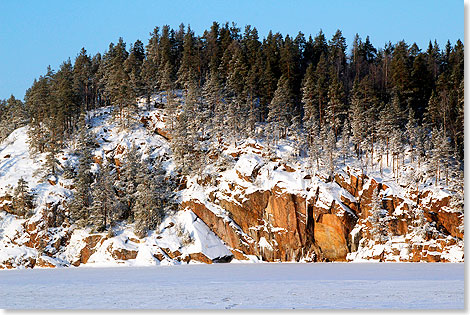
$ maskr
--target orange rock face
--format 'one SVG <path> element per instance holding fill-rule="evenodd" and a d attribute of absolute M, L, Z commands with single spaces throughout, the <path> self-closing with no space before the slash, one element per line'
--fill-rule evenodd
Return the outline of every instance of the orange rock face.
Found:
<path fill-rule="evenodd" d="M 338 233 L 338 230 L 334 227 L 328 224 L 322 223 L 316 223 L 315 228 L 314 236 L 316 242 L 320 248 L 324 257 L 325 258 L 330 261 L 345 260 L 348 250 L 346 240 L 341 233 Z"/>
<path fill-rule="evenodd" d="M 246 255 L 255 255 L 266 261 L 290 261 L 294 260 L 333 261 L 344 261 L 351 250 L 357 250 L 358 242 L 361 237 L 371 237 L 369 232 L 370 224 L 369 219 L 372 194 L 376 188 L 382 196 L 388 186 L 364 175 L 348 174 L 335 174 L 334 182 L 349 193 L 341 192 L 338 199 L 333 200 L 323 197 L 318 187 L 314 198 L 307 201 L 303 196 L 287 193 L 276 186 L 269 191 L 257 191 L 248 195 L 238 195 L 244 188 L 234 183 L 228 183 L 231 191 L 238 191 L 234 196 L 226 192 L 210 193 L 210 202 L 223 208 L 230 219 L 215 214 L 197 200 L 184 203 L 183 207 L 192 210 L 220 238 L 230 247 L 235 259 L 247 259 Z M 389 195 L 382 199 L 383 208 L 388 212 L 388 228 L 391 236 L 408 235 L 414 219 L 411 215 L 411 207 L 402 197 Z M 450 235 L 457 237 L 464 236 L 458 229 L 461 220 L 456 213 L 444 211 L 449 201 L 444 199 L 423 206 L 427 217 L 433 216 L 433 220 L 444 227 Z M 410 244 L 410 261 L 442 261 L 441 256 L 432 251 Z M 353 238 L 350 234 L 359 219 L 365 226 L 365 230 Z M 370 258 L 385 261 L 385 251 Z M 243 181 L 251 182 L 251 178 L 238 173 L 239 178 Z M 402 260 L 399 251 L 395 250 L 396 260 Z"/>
<path fill-rule="evenodd" d="M 85 238 L 84 241 L 86 245 L 81 249 L 79 259 L 74 262 L 72 262 L 72 265 L 76 266 L 87 263 L 87 262 L 92 254 L 96 252 L 96 248 L 98 244 L 102 244 L 106 238 L 104 235 L 96 234 L 94 235 L 90 235 Z"/>

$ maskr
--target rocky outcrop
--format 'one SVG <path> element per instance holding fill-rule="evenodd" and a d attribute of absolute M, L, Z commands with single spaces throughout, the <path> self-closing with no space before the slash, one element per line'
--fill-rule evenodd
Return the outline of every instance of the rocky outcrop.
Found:
<path fill-rule="evenodd" d="M 127 260 L 134 259 L 137 257 L 138 251 L 136 250 L 131 250 L 123 248 L 118 248 L 120 249 L 114 249 L 111 253 L 112 257 L 117 260 Z"/>
<path fill-rule="evenodd" d="M 230 192 L 222 191 L 212 192 L 205 204 L 197 200 L 186 201 L 182 206 L 191 210 L 220 238 L 231 248 L 235 259 L 247 259 L 247 255 L 255 255 L 265 261 L 297 261 L 301 260 L 324 261 L 346 261 L 348 253 L 356 251 L 362 238 L 371 238 L 369 220 L 372 195 L 376 188 L 382 198 L 382 206 L 388 213 L 388 228 L 391 236 L 405 236 L 401 250 L 396 247 L 379 251 L 373 250 L 370 259 L 386 260 L 391 261 L 389 257 L 393 254 L 401 261 L 446 261 L 439 253 L 444 251 L 452 243 L 446 242 L 435 248 L 429 249 L 414 245 L 410 239 L 405 237 L 409 234 L 414 223 L 413 207 L 419 206 L 425 209 L 425 216 L 436 222 L 443 236 L 448 235 L 459 238 L 463 236 L 458 227 L 461 222 L 457 213 L 445 210 L 448 205 L 448 199 L 434 200 L 423 195 L 420 200 L 431 200 L 430 204 L 414 203 L 411 192 L 409 199 L 391 193 L 388 185 L 362 174 L 358 175 L 348 172 L 335 175 L 333 186 L 337 185 L 335 189 L 339 191 L 337 198 L 328 197 L 319 185 L 307 201 L 304 195 L 288 193 L 277 186 L 268 191 L 259 190 L 249 194 L 243 194 L 243 187 L 234 183 L 229 183 Z M 211 205 L 221 207 L 227 215 L 216 214 L 218 211 L 211 211 Z M 252 178 L 238 172 L 239 179 L 252 183 Z M 363 226 L 356 234 L 352 235 L 353 228 Z M 208 184 L 201 180 L 200 184 Z"/>
<path fill-rule="evenodd" d="M 331 209 L 323 209 L 315 205 L 308 205 L 304 196 L 287 193 L 275 186 L 271 191 L 257 191 L 242 198 L 235 196 L 235 202 L 222 193 L 212 201 L 229 213 L 229 219 L 217 215 L 200 202 L 195 200 L 183 203 L 183 207 L 190 209 L 216 233 L 232 250 L 237 259 L 247 259 L 245 255 L 255 255 L 266 261 L 286 261 L 313 260 L 317 261 L 330 260 L 344 260 L 348 251 L 348 235 L 355 223 L 354 215 L 344 211 L 339 205 L 331 205 Z"/>

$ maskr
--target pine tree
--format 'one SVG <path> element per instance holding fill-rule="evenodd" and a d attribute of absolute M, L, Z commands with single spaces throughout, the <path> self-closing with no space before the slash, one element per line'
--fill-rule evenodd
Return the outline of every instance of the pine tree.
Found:
<path fill-rule="evenodd" d="M 16 129 L 25 125 L 29 120 L 28 113 L 22 101 L 17 99 L 12 95 L 11 95 L 9 99 L 5 101 L 0 100 L 0 141 L 1 141 L 10 135 L 12 131 Z"/>
<path fill-rule="evenodd" d="M 314 168 L 313 167 L 313 165 L 316 165 L 316 169 L 319 170 L 320 168 L 319 161 L 320 163 L 320 158 L 321 140 L 319 136 L 319 128 L 317 120 L 311 120 L 310 129 L 311 140 L 308 144 L 308 154 L 310 162 L 310 167 Z"/>
<path fill-rule="evenodd" d="M 217 71 L 212 71 L 207 78 L 203 87 L 202 95 L 204 106 L 204 112 L 200 113 L 204 116 L 205 123 L 205 128 L 210 135 L 220 143 L 224 129 L 225 115 L 225 109 L 223 97 L 222 84 L 219 75 Z"/>
<path fill-rule="evenodd" d="M 353 135 L 352 141 L 355 147 L 356 155 L 357 157 L 361 157 L 362 153 L 362 144 L 366 135 L 365 134 L 364 124 L 365 118 L 365 110 L 361 101 L 358 91 L 357 91 L 352 95 L 350 110 L 349 115 L 349 119 L 351 122 L 352 137 Z"/>
<path fill-rule="evenodd" d="M 142 238 L 146 236 L 148 230 L 156 229 L 161 222 L 163 215 L 161 200 L 156 195 L 156 189 L 155 185 L 144 171 L 140 175 L 140 182 L 137 187 L 136 196 L 136 202 L 133 210 L 135 219 L 135 231 L 136 235 Z M 142 166 L 143 169 L 146 166 Z"/>
<path fill-rule="evenodd" d="M 73 68 L 73 85 L 75 92 L 78 96 L 82 105 L 84 105 L 84 110 L 89 110 L 92 99 L 92 65 L 91 60 L 86 51 L 83 47 L 80 52 L 75 61 Z"/>
<path fill-rule="evenodd" d="M 34 207 L 33 199 L 34 197 L 30 191 L 27 182 L 21 176 L 18 181 L 17 185 L 13 193 L 13 200 L 12 204 L 13 208 L 15 214 L 21 217 L 28 216 L 28 217 L 32 215 L 32 211 Z"/>
<path fill-rule="evenodd" d="M 394 177 L 398 180 L 400 174 L 399 170 L 399 166 L 400 156 L 403 155 L 403 142 L 402 137 L 403 133 L 399 130 L 397 129 L 393 129 L 390 136 L 390 147 L 392 154 L 393 158 L 392 163 L 392 171 L 394 171 Z"/>
<path fill-rule="evenodd" d="M 371 207 L 369 214 L 368 220 L 371 225 L 370 232 L 372 239 L 380 244 L 385 242 L 389 239 L 388 220 L 387 213 L 385 209 L 383 209 L 382 203 L 377 188 L 375 188 L 372 194 L 370 205 Z"/>
<path fill-rule="evenodd" d="M 410 157 L 412 162 L 413 162 L 415 158 L 416 152 L 415 146 L 417 146 L 418 128 L 417 123 L 415 118 L 414 116 L 414 112 L 411 107 L 409 110 L 408 116 L 408 120 L 406 126 L 406 135 L 410 149 L 411 154 Z"/>
<path fill-rule="evenodd" d="M 30 127 L 28 131 L 29 148 L 31 153 L 43 153 L 49 140 L 49 135 L 51 134 L 48 129 L 48 124 L 53 116 L 51 112 L 51 104 L 53 103 L 52 88 L 52 78 L 54 74 L 50 67 L 48 67 L 47 73 L 34 82 L 31 88 L 26 92 L 25 99 L 27 108 L 31 118 Z"/>
<path fill-rule="evenodd" d="M 128 57 L 128 53 L 126 50 L 126 44 L 124 43 L 122 38 L 119 38 L 118 44 L 114 45 L 112 43 L 106 56 L 105 69 L 106 76 L 105 77 L 105 90 L 111 101 L 115 106 L 115 115 L 119 117 L 119 122 L 121 127 L 126 127 L 126 122 L 123 118 L 127 118 L 127 123 L 129 123 L 129 113 L 125 113 L 129 106 L 133 103 L 129 75 L 125 70 L 124 63 Z"/>
<path fill-rule="evenodd" d="M 100 232 L 111 229 L 119 216 L 117 200 L 113 184 L 114 180 L 111 174 L 111 165 L 109 164 L 102 167 L 92 188 L 92 196 L 93 202 L 90 210 L 90 221 L 94 230 Z"/>
<path fill-rule="evenodd" d="M 328 92 L 328 101 L 326 111 L 326 120 L 328 124 L 332 127 L 334 132 L 335 138 L 338 136 L 338 132 L 339 126 L 341 122 L 341 116 L 344 115 L 344 108 L 345 106 L 343 101 L 344 95 L 342 83 L 337 81 L 335 77 L 331 83 Z"/>
<path fill-rule="evenodd" d="M 91 198 L 91 191 L 90 187 L 93 181 L 93 177 L 91 171 L 91 165 L 92 161 L 91 152 L 91 144 L 92 140 L 85 121 L 85 115 L 83 112 L 80 119 L 79 135 L 76 148 L 75 153 L 79 155 L 77 174 L 74 178 L 74 189 L 75 187 L 74 196 L 69 207 L 69 213 L 71 217 L 80 227 L 84 227 L 87 225 L 90 214 Z"/>
<path fill-rule="evenodd" d="M 447 137 L 443 129 L 438 130 L 433 128 L 432 135 L 432 143 L 433 147 L 432 152 L 431 162 L 436 173 L 435 172 L 436 179 L 435 184 L 437 185 L 441 178 L 443 172 L 446 180 L 446 185 L 448 185 L 449 163 L 451 148 Z"/>
<path fill-rule="evenodd" d="M 336 163 L 336 153 L 337 155 L 336 146 L 336 140 L 334 130 L 333 128 L 329 128 L 329 130 L 327 134 L 326 149 L 324 153 L 325 153 L 326 157 L 325 158 L 327 162 L 328 168 L 328 173 L 330 180 L 332 180 L 334 176 L 334 172 Z"/>
<path fill-rule="evenodd" d="M 319 61 L 315 70 L 315 81 L 314 98 L 316 103 L 318 107 L 319 123 L 319 128 L 322 129 L 325 122 L 325 110 L 328 98 L 327 98 L 329 82 L 327 56 L 323 54 L 320 57 Z"/>
<path fill-rule="evenodd" d="M 317 123 L 318 117 L 316 104 L 314 99 L 315 87 L 315 79 L 314 68 L 313 64 L 310 64 L 307 69 L 306 73 L 304 77 L 302 89 L 302 103 L 304 111 L 303 120 L 303 125 L 307 133 L 308 142 L 312 144 L 314 137 L 313 130 L 313 125 Z"/>
<path fill-rule="evenodd" d="M 133 143 L 126 153 L 124 159 L 123 164 L 120 169 L 119 179 L 116 184 L 120 202 L 124 208 L 123 218 L 133 220 L 133 210 L 135 202 L 135 196 L 137 189 L 138 185 L 136 175 L 138 173 L 141 166 L 141 155 L 138 150 L 137 146 Z"/>
<path fill-rule="evenodd" d="M 49 128 L 51 135 L 51 141 L 57 142 L 61 142 L 70 135 L 75 128 L 73 128 L 76 123 L 80 110 L 80 105 L 78 101 L 78 98 L 73 87 L 73 70 L 70 60 L 62 64 L 59 70 L 54 77 L 54 80 L 52 86 L 52 109 L 51 122 Z"/>
<path fill-rule="evenodd" d="M 165 109 L 168 116 L 169 123 L 171 130 L 175 122 L 175 117 L 177 109 L 177 105 L 174 99 L 173 89 L 172 68 L 170 62 L 167 62 L 164 66 L 163 70 L 160 75 L 160 80 L 159 82 L 161 87 L 166 93 L 166 98 Z"/>
<path fill-rule="evenodd" d="M 340 141 L 340 154 L 342 155 L 343 159 L 343 164 L 346 165 L 346 158 L 348 157 L 350 144 L 351 134 L 349 121 L 347 118 L 344 123 Z"/>
<path fill-rule="evenodd" d="M 193 119 L 195 115 L 195 108 L 197 105 L 196 89 L 193 83 L 189 88 L 188 93 L 183 106 L 182 112 L 176 120 L 174 127 L 172 130 L 172 137 L 171 146 L 176 163 L 183 175 L 189 175 L 196 166 L 195 160 L 197 162 L 196 155 L 198 154 L 195 150 L 195 144 L 197 137 L 197 131 Z"/>
<path fill-rule="evenodd" d="M 282 76 L 279 80 L 277 89 L 271 102 L 269 106 L 269 112 L 267 121 L 271 126 L 273 130 L 273 135 L 275 142 L 281 138 L 284 138 L 286 134 L 290 119 L 288 108 L 292 108 L 293 101 L 291 95 L 290 89 L 288 83 L 287 77 Z"/>
<path fill-rule="evenodd" d="M 430 229 L 430 224 L 427 220 L 424 214 L 424 210 L 418 207 L 415 211 L 415 217 L 413 221 L 413 224 L 415 228 L 415 232 L 417 236 L 425 240 L 426 240 L 427 236 L 427 233 Z"/>
<path fill-rule="evenodd" d="M 188 25 L 187 33 L 184 36 L 183 51 L 180 66 L 177 74 L 178 80 L 176 81 L 180 86 L 186 90 L 188 89 L 188 85 L 190 81 L 194 81 L 196 76 L 196 71 L 195 67 L 196 65 L 195 46 L 195 42 L 194 33 Z"/>
<path fill-rule="evenodd" d="M 57 146 L 56 141 L 52 140 L 47 146 L 46 151 L 46 155 L 45 160 L 41 168 L 43 176 L 42 177 L 42 181 L 50 180 L 57 183 L 57 176 L 59 172 L 60 165 L 59 161 L 57 157 L 59 150 Z"/>
<path fill-rule="evenodd" d="M 140 40 L 137 40 L 131 48 L 128 56 L 123 65 L 125 70 L 129 77 L 129 85 L 130 87 L 128 93 L 129 103 L 127 109 L 128 113 L 126 114 L 128 115 L 132 114 L 136 109 L 135 99 L 145 94 L 144 82 L 142 76 L 142 69 L 145 56 L 143 44 Z"/>
<path fill-rule="evenodd" d="M 346 58 L 345 51 L 347 46 L 345 38 L 342 36 L 342 32 L 338 29 L 332 38 L 329 42 L 329 50 L 328 54 L 331 67 L 332 71 L 331 72 L 335 75 L 338 80 L 345 71 L 346 62 Z"/>

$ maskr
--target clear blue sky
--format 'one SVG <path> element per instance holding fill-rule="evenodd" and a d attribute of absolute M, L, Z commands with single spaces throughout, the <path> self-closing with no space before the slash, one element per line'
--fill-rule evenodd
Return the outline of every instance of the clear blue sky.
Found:
<path fill-rule="evenodd" d="M 45 73 L 46 67 L 50 65 L 55 69 L 70 56 L 73 62 L 81 47 L 85 47 L 89 53 L 103 52 L 111 42 L 116 42 L 121 35 L 128 45 L 138 39 L 146 44 L 153 27 L 167 24 L 176 29 L 180 23 L 189 24 L 198 36 L 214 22 L 235 21 L 242 29 L 249 24 L 257 28 L 261 39 L 271 30 L 295 36 L 300 30 L 306 35 L 316 35 L 321 28 L 329 40 L 337 28 L 341 29 L 349 46 L 356 32 L 364 39 L 368 34 L 375 47 L 382 47 L 389 40 L 393 43 L 403 39 L 409 43 L 416 42 L 424 51 L 429 41 L 436 39 L 442 49 L 448 39 L 454 44 L 457 39 L 464 40 L 464 2 L 457 0 L 401 0 L 337 1 L 333 0 L 309 1 L 305 0 L 287 1 L 264 0 L 198 1 L 185 1 L 167 0 L 163 1 L 85 0 L 76 1 L 0 0 L 0 99 L 7 98 L 12 94 L 21 99 L 36 77 Z"/>

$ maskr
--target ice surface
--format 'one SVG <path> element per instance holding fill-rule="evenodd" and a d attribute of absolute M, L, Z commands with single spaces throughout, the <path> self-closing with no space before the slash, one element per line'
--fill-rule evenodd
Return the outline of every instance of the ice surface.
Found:
<path fill-rule="evenodd" d="M 352 309 L 372 308 L 377 309 L 464 309 L 464 264 L 443 264 L 385 263 L 381 264 L 361 263 L 323 263 L 307 264 L 285 263 L 260 263 L 256 264 L 230 264 L 108 268 L 73 268 L 18 270 L 5 270 L 0 272 L 0 308 L 9 309 L 78 309 L 186 309 L 190 308 L 209 309 L 249 308 Z"/>

